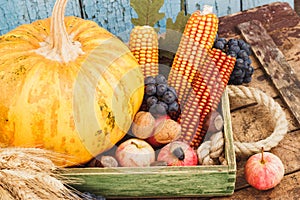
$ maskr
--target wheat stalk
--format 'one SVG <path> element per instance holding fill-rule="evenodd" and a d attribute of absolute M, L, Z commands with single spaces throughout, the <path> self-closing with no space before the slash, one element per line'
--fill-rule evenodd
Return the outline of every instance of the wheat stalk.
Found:
<path fill-rule="evenodd" d="M 36 148 L 0 148 L 0 200 L 7 200 L 16 199 L 22 200 L 33 199 L 37 200 L 52 199 L 67 199 L 74 200 L 81 199 L 82 194 L 74 189 L 71 188 L 66 184 L 71 183 L 79 183 L 79 179 L 71 179 L 63 178 L 60 174 L 60 170 L 64 170 L 56 166 L 53 162 L 53 160 L 61 159 L 65 159 L 65 157 L 53 152 Z"/>

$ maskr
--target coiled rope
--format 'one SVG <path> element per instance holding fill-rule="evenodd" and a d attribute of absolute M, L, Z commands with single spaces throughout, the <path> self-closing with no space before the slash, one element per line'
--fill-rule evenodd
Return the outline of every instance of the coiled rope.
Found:
<path fill-rule="evenodd" d="M 274 99 L 258 89 L 250 87 L 228 85 L 227 89 L 229 97 L 234 98 L 250 99 L 258 103 L 258 105 L 262 105 L 266 107 L 269 112 L 272 113 L 273 118 L 275 122 L 275 126 L 273 131 L 267 138 L 254 142 L 248 142 L 234 141 L 234 146 L 236 154 L 239 155 L 248 156 L 260 152 L 262 147 L 264 147 L 265 151 L 269 151 L 272 148 L 278 145 L 279 142 L 283 139 L 286 134 L 288 130 L 288 122 L 285 113 L 277 102 L 274 101 Z M 223 160 L 222 157 L 223 153 L 220 149 L 224 150 L 224 140 L 222 132 L 218 132 L 211 137 L 210 140 L 203 142 L 197 150 L 198 154 L 199 162 L 204 165 L 216 164 L 216 156 L 220 156 L 219 160 Z"/>

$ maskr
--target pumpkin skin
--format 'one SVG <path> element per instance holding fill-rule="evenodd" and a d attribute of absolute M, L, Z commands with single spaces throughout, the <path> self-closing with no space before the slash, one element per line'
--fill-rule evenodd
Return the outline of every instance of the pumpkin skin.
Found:
<path fill-rule="evenodd" d="M 113 147 L 126 133 L 129 129 L 134 116 L 141 104 L 144 92 L 143 85 L 143 75 L 137 62 L 125 44 L 118 39 L 112 34 L 99 26 L 94 22 L 71 16 L 63 18 L 67 34 L 73 42 L 79 42 L 82 52 L 75 58 L 66 61 L 46 58 L 47 56 L 37 53 L 49 37 L 51 30 L 51 18 L 36 21 L 31 24 L 22 25 L 0 37 L 0 147 L 16 146 L 21 147 L 38 147 L 61 153 L 67 157 L 57 158 L 56 164 L 66 166 L 81 164 L 85 163 L 95 156 Z"/>

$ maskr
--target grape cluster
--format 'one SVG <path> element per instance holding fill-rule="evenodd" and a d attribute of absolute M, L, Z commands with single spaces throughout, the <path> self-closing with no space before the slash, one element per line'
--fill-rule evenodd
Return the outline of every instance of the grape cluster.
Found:
<path fill-rule="evenodd" d="M 160 74 L 156 76 L 149 76 L 145 78 L 144 82 L 145 86 L 144 93 L 144 97 L 142 105 L 140 110 L 145 111 L 151 112 L 151 114 L 155 117 L 157 117 L 168 114 L 172 120 L 177 120 L 180 114 L 180 106 L 178 100 L 177 94 L 175 89 L 167 84 L 167 80 L 165 76 L 161 74 Z"/>
<path fill-rule="evenodd" d="M 251 53 L 251 49 L 249 44 L 247 43 L 242 39 L 229 39 L 227 42 L 227 39 L 223 38 L 219 38 L 217 37 L 214 43 L 214 48 L 220 49 L 221 50 L 225 52 L 226 54 L 236 58 L 236 62 L 233 70 L 231 74 L 230 79 L 228 84 L 239 85 L 243 84 L 244 83 L 250 83 L 252 79 L 252 76 L 254 72 L 254 68 L 251 65 L 252 62 L 250 58 Z"/>

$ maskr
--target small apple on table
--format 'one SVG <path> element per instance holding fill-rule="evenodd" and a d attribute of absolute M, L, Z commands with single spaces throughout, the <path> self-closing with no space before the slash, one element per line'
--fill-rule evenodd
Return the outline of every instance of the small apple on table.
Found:
<path fill-rule="evenodd" d="M 263 147 L 261 153 L 258 153 L 251 156 L 247 161 L 245 165 L 245 177 L 248 183 L 255 188 L 259 190 L 267 190 L 273 188 L 280 183 L 284 175 L 284 166 L 282 162 L 279 157 L 278 158 L 275 154 L 268 152 L 264 152 L 264 151 Z"/>

